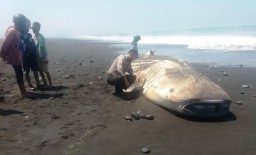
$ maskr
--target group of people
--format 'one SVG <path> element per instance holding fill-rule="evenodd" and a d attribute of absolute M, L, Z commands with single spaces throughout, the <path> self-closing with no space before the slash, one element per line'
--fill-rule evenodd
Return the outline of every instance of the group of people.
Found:
<path fill-rule="evenodd" d="M 133 70 L 131 66 L 131 62 L 137 58 L 138 58 L 139 55 L 137 46 L 137 42 L 141 39 L 139 35 L 135 36 L 134 37 L 134 38 L 131 44 L 132 44 L 132 46 L 131 50 L 129 50 L 127 54 L 123 55 L 120 55 L 115 59 L 110 68 L 108 71 L 108 77 L 107 82 L 111 85 L 115 86 L 115 90 L 114 95 L 115 95 L 122 98 L 125 97 L 125 94 L 123 90 L 124 90 L 131 86 L 136 80 L 137 77 L 138 76 L 134 75 Z"/>
<path fill-rule="evenodd" d="M 34 22 L 31 27 L 31 22 L 22 14 L 16 14 L 13 18 L 14 25 L 9 27 L 6 32 L 4 41 L 1 47 L 0 56 L 4 61 L 12 66 L 15 72 L 17 81 L 20 91 L 22 97 L 33 97 L 34 93 L 27 91 L 24 82 L 24 76 L 23 72 L 25 72 L 25 77 L 27 81 L 30 88 L 35 88 L 31 81 L 29 73 L 32 69 L 36 84 L 36 87 L 52 86 L 51 76 L 48 70 L 47 50 L 45 43 L 45 39 L 43 35 L 39 33 L 41 26 L 39 22 Z M 114 95 L 121 96 L 124 94 L 124 89 L 126 89 L 135 82 L 137 76 L 133 74 L 133 70 L 131 66 L 131 62 L 139 56 L 138 52 L 137 43 L 141 38 L 137 34 L 134 38 L 132 42 L 132 49 L 128 53 L 124 55 L 120 55 L 115 59 L 110 68 L 108 72 L 109 76 L 107 82 L 110 84 L 115 86 L 115 91 Z M 39 73 L 42 79 L 43 83 L 41 86 L 39 79 Z M 34 37 L 29 33 L 30 27 L 33 31 Z M 46 80 L 46 76 L 48 80 L 48 84 Z"/>
<path fill-rule="evenodd" d="M 13 66 L 16 76 L 17 81 L 20 91 L 22 97 L 32 97 L 36 94 L 27 91 L 24 83 L 24 76 L 23 72 L 25 72 L 25 77 L 27 81 L 30 88 L 35 88 L 31 82 L 29 73 L 32 71 L 36 82 L 36 87 L 52 86 L 51 76 L 48 70 L 47 50 L 46 48 L 44 35 L 40 34 L 40 30 L 41 26 L 39 22 L 34 22 L 31 27 L 31 23 L 29 19 L 27 19 L 24 15 L 20 14 L 16 14 L 13 18 L 14 25 L 9 27 L 6 32 L 5 36 L 5 40 L 3 42 L 0 53 L 0 57 L 7 63 Z M 30 27 L 33 30 L 34 36 L 29 33 Z M 39 73 L 42 79 L 43 83 L 44 84 L 40 84 L 39 77 Z M 48 80 L 48 84 L 46 80 L 46 76 Z"/>

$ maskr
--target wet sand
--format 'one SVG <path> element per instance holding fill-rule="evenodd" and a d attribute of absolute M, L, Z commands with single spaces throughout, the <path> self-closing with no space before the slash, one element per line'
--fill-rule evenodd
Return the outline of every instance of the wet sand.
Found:
<path fill-rule="evenodd" d="M 17 154 L 21 155 L 34 154 L 38 155 L 43 154 L 62 155 L 60 154 L 89 155 L 139 155 L 143 146 L 149 147 L 152 155 L 187 154 L 193 155 L 204 154 L 214 155 L 218 154 L 247 155 L 253 155 L 256 151 L 256 78 L 256 68 L 238 67 L 218 67 L 205 64 L 190 64 L 201 73 L 219 85 L 230 95 L 232 102 L 229 114 L 224 117 L 216 119 L 202 119 L 186 117 L 167 111 L 146 100 L 141 96 L 132 101 L 126 101 L 112 95 L 114 88 L 106 83 L 106 71 L 121 49 L 114 47 L 107 43 L 59 39 L 47 39 L 50 63 L 49 68 L 54 85 L 51 89 L 37 90 L 40 98 L 32 100 L 20 98 L 13 69 L 1 61 L 0 62 L 0 155 Z M 144 119 L 129 121 L 123 118 L 135 111 L 140 111 L 154 116 L 154 120 L 148 120 Z M 249 88 L 243 88 L 242 85 L 249 85 Z M 228 76 L 223 76 L 223 72 L 227 72 Z M 235 104 L 241 100 L 242 105 Z"/>

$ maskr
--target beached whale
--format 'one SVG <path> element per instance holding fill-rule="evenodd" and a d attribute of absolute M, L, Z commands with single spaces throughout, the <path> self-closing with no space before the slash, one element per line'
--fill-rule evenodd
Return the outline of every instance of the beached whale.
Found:
<path fill-rule="evenodd" d="M 142 92 L 145 98 L 160 106 L 172 111 L 187 115 L 203 117 L 219 117 L 224 115 L 228 113 L 231 100 L 227 93 L 220 87 L 209 79 L 190 67 L 188 64 L 181 60 L 176 59 L 171 57 L 157 56 L 151 51 L 149 51 L 140 58 L 137 59 L 132 62 L 132 66 L 134 70 L 134 73 L 138 76 L 137 81 L 126 91 L 131 91 L 137 88 L 142 88 Z"/>

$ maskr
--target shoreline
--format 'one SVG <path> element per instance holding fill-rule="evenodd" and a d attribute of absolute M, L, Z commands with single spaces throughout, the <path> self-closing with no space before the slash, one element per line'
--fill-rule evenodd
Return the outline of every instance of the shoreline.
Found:
<path fill-rule="evenodd" d="M 198 119 L 183 117 L 167 111 L 145 100 L 142 96 L 133 101 L 125 101 L 112 95 L 114 88 L 106 83 L 106 71 L 121 49 L 114 46 L 110 43 L 64 39 L 46 39 L 49 53 L 49 69 L 55 89 L 42 91 L 38 91 L 42 98 L 33 100 L 20 98 L 12 66 L 4 64 L 0 59 L 0 73 L 0 96 L 4 96 L 4 101 L 0 101 L 0 149 L 2 154 L 87 154 L 101 155 L 134 154 L 141 154 L 141 147 L 146 146 L 151 149 L 151 154 L 189 154 L 193 155 L 204 154 L 214 155 L 218 154 L 249 155 L 256 151 L 256 125 L 255 121 L 256 115 L 256 68 L 242 67 L 215 67 L 208 64 L 188 63 L 194 68 L 224 89 L 230 95 L 232 102 L 230 109 L 230 114 L 222 118 L 212 119 Z M 156 118 L 151 121 L 147 120 L 127 121 L 123 117 L 137 111 L 142 111 L 147 114 L 151 114 Z M 242 85 L 249 85 L 249 88 L 243 88 Z M 242 105 L 236 104 L 237 101 L 242 101 Z M 223 72 L 227 72 L 227 76 L 223 76 Z"/>

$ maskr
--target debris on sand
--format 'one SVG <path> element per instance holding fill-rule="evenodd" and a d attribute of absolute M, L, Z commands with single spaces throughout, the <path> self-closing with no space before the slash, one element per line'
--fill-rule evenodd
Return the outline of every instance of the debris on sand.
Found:
<path fill-rule="evenodd" d="M 131 116 L 125 116 L 125 120 L 133 121 L 131 120 L 133 120 Z"/>
<path fill-rule="evenodd" d="M 153 120 L 154 118 L 154 116 L 150 114 L 145 114 L 145 113 L 141 111 L 136 111 L 138 112 L 132 112 L 131 117 L 132 118 L 136 120 L 143 119 L 149 120 Z M 125 119 L 128 120 L 131 118 L 128 116 L 126 116 Z"/>
<path fill-rule="evenodd" d="M 142 147 L 142 152 L 146 154 L 149 153 L 150 153 L 150 149 L 147 147 Z"/>
<path fill-rule="evenodd" d="M 224 76 L 228 76 L 228 73 L 224 71 L 222 74 Z"/>
<path fill-rule="evenodd" d="M 240 91 L 240 94 L 246 94 L 242 91 Z"/>
<path fill-rule="evenodd" d="M 139 120 L 140 118 L 138 114 L 133 112 L 131 115 L 133 119 L 134 118 L 135 120 Z"/>
<path fill-rule="evenodd" d="M 137 111 L 136 113 L 139 117 L 140 118 L 145 118 L 145 114 L 141 111 Z"/>
<path fill-rule="evenodd" d="M 145 119 L 149 120 L 153 120 L 154 118 L 154 116 L 152 115 L 145 115 Z"/>
<path fill-rule="evenodd" d="M 243 84 L 245 85 L 240 85 L 244 88 L 249 88 L 249 85 Z"/>
<path fill-rule="evenodd" d="M 236 104 L 241 105 L 244 103 L 241 101 L 237 101 Z"/>

